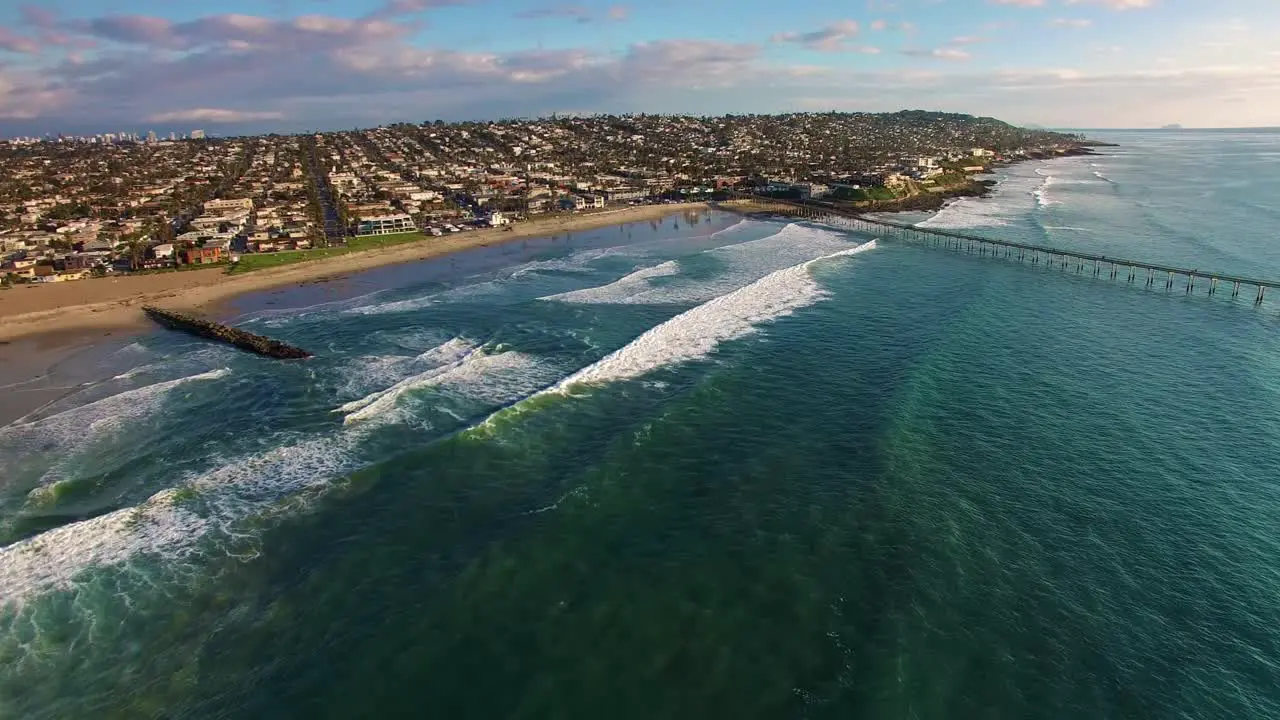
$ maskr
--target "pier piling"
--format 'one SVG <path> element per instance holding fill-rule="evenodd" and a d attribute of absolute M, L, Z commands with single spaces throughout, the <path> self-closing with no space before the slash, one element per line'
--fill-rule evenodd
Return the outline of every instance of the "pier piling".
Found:
<path fill-rule="evenodd" d="M 1116 280 L 1122 268 L 1128 268 L 1128 283 L 1136 283 L 1138 268 L 1146 270 L 1145 287 L 1153 289 L 1160 273 L 1167 273 L 1164 290 L 1171 292 L 1179 275 L 1186 276 L 1185 294 L 1193 295 L 1199 274 L 1197 270 L 1129 259 L 1111 258 L 1090 253 L 989 238 L 949 230 L 924 227 L 869 217 L 842 207 L 809 201 L 797 202 L 762 197 L 746 193 L 731 192 L 726 208 L 740 211 L 773 213 L 813 219 L 840 227 L 902 239 L 973 254 L 976 243 L 979 255 L 984 257 L 1012 259 L 1016 253 L 1018 262 L 1027 262 L 1039 266 L 1042 260 L 1045 268 L 1056 267 L 1065 271 L 1071 262 L 1075 261 L 1077 273 L 1082 273 L 1086 262 L 1093 262 L 1093 277 L 1100 277 L 1105 263 L 1111 263 L 1109 279 Z M 1208 296 L 1216 296 L 1219 280 L 1230 282 L 1232 286 L 1231 298 L 1238 298 L 1244 285 L 1257 287 L 1254 305 L 1263 305 L 1267 287 L 1280 287 L 1280 281 L 1212 273 L 1205 276 L 1209 279 Z"/>

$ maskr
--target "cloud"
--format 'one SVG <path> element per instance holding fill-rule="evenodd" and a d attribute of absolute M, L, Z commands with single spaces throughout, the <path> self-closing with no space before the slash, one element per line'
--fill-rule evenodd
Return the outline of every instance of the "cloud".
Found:
<path fill-rule="evenodd" d="M 437 8 L 469 4 L 470 0 L 388 0 L 385 4 L 371 14 L 371 17 L 378 19 L 391 18 L 420 13 Z"/>
<path fill-rule="evenodd" d="M 866 48 L 848 43 L 859 34 L 860 27 L 857 21 L 851 20 L 838 20 L 818 30 L 804 33 L 788 32 L 773 35 L 773 42 L 798 44 L 808 49 L 821 52 L 839 52 L 844 51 L 865 52 Z"/>
<path fill-rule="evenodd" d="M 46 80 L 28 73 L 9 71 L 0 66 L 0 119 L 11 120 L 28 120 L 42 118 L 65 107 L 71 96 L 67 91 L 49 86 Z"/>
<path fill-rule="evenodd" d="M 24 24 L 35 28 L 46 30 L 51 30 L 55 28 L 57 24 L 57 14 L 48 9 L 33 5 L 23 5 L 19 7 L 20 15 Z"/>
<path fill-rule="evenodd" d="M 584 43 L 584 47 L 505 52 L 427 48 L 415 36 L 419 24 L 373 14 L 349 18 L 321 15 L 276 18 L 228 13 L 175 22 L 128 15 L 83 20 L 42 14 L 24 19 L 16 34 L 63 33 L 71 42 L 100 42 L 96 51 L 77 56 L 59 51 L 0 66 L 0 134 L 97 131 L 148 122 L 180 128 L 220 123 L 243 123 L 243 128 L 287 131 L 375 125 L 390 121 L 535 116 L 571 107 L 586 112 L 776 112 L 795 107 L 803 97 L 822 107 L 880 110 L 920 107 L 976 113 L 1050 125 L 1139 125 L 1161 114 L 1191 124 L 1274 124 L 1280 115 L 1280 76 L 1280 68 L 1202 68 L 1195 73 L 1180 68 L 1195 66 L 1185 57 L 1165 74 L 1094 75 L 1083 71 L 1024 68 L 1015 73 L 997 73 L 966 62 L 974 37 L 962 36 L 945 45 L 906 49 L 907 57 L 931 59 L 932 63 L 898 60 L 900 67 L 881 73 L 832 65 L 819 67 L 767 62 L 761 45 L 678 38 L 641 42 L 610 50 Z M 787 33 L 774 39 L 801 47 L 870 53 L 878 50 L 859 44 L 864 27 L 847 20 L 807 33 Z M 1217 97 L 1249 97 L 1224 114 Z M 1263 65 L 1276 65 L 1260 51 L 1251 56 Z M 593 6 L 596 18 L 609 14 L 604 3 Z"/>
<path fill-rule="evenodd" d="M 629 7 L 622 5 L 614 5 L 606 7 L 603 13 L 597 14 L 595 10 L 585 5 L 567 3 L 563 4 L 541 6 L 516 14 L 517 18 L 529 20 L 556 19 L 565 19 L 584 24 L 604 20 L 622 21 L 629 17 Z"/>
<path fill-rule="evenodd" d="M 1041 7 L 1046 4 L 1046 0 L 987 0 L 990 4 L 1011 6 L 1028 7 Z"/>
<path fill-rule="evenodd" d="M 1053 27 L 1081 29 L 1090 27 L 1093 24 L 1091 19 L 1077 18 L 1057 18 L 1049 21 L 1048 25 Z"/>
<path fill-rule="evenodd" d="M 910 48 L 902 50 L 902 54 L 909 56 L 959 61 L 971 59 L 972 55 L 967 51 L 955 48 L 945 48 L 927 49 Z"/>
<path fill-rule="evenodd" d="M 237 123 L 284 119 L 283 113 L 274 111 L 243 111 L 213 108 L 196 108 L 185 110 L 171 111 L 153 114 L 146 118 L 147 122 L 161 123 L 184 122 Z"/>
<path fill-rule="evenodd" d="M 1215 127 L 1274 124 L 1280 105 L 1273 98 L 1280 97 L 1280 68 L 1240 67 L 1225 66 L 1184 70 L 1089 72 L 1071 69 L 1037 70 L 908 73 L 897 71 L 876 73 L 852 72 L 795 81 L 794 106 L 813 110 L 890 111 L 910 106 L 994 116 L 1016 123 L 1035 123 L 1052 127 L 1158 127 L 1175 118 L 1188 125 Z M 1232 98 L 1244 98 L 1246 102 L 1224 102 Z"/>
<path fill-rule="evenodd" d="M 1133 9 L 1147 9 L 1155 6 L 1155 0 L 1065 0 L 1065 4 L 1069 5 L 1086 4 L 1091 4 L 1104 6 L 1117 11 L 1121 11 Z"/>
<path fill-rule="evenodd" d="M 21 54 L 34 54 L 40 52 L 40 44 L 33 39 L 19 35 L 6 27 L 0 27 L 0 51 L 4 51 Z"/>
<path fill-rule="evenodd" d="M 583 23 L 592 21 L 593 15 L 592 11 L 584 5 L 570 4 L 557 5 L 540 7 L 517 13 L 516 17 L 529 20 L 544 19 L 568 19 Z"/>
<path fill-rule="evenodd" d="M 948 41 L 948 44 L 953 45 L 965 45 L 978 44 L 988 42 L 988 38 L 976 36 L 957 36 Z"/>

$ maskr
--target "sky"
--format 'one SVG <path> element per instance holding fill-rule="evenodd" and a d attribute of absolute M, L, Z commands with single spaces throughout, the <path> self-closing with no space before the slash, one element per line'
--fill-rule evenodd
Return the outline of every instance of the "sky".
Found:
<path fill-rule="evenodd" d="M 553 113 L 762 113 L 841 110 L 874 112 L 919 109 L 989 115 L 1017 124 L 1061 128 L 1227 127 L 1280 126 L 1280 0 L 670 0 L 567 2 L 536 0 L 222 0 L 216 3 L 148 0 L 0 0 L 0 135 L 207 130 L 211 134 L 331 130 L 403 122 L 549 116 Z"/>

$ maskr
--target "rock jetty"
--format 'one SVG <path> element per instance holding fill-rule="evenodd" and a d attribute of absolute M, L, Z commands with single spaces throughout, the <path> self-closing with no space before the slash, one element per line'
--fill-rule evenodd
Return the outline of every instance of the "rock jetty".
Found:
<path fill-rule="evenodd" d="M 276 340 L 203 319 L 151 306 L 143 306 L 143 311 L 152 319 L 164 327 L 232 345 L 243 350 L 267 357 L 279 359 L 297 359 L 313 357 L 311 353 Z"/>

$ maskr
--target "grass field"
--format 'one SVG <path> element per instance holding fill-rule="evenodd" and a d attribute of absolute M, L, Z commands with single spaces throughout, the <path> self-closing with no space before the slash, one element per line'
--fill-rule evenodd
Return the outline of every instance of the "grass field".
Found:
<path fill-rule="evenodd" d="M 348 245 L 305 250 L 287 251 L 271 253 L 254 253 L 242 255 L 239 262 L 228 268 L 227 274 L 238 274 L 273 267 L 396 245 L 422 240 L 428 236 L 419 231 L 386 235 L 348 238 Z"/>

